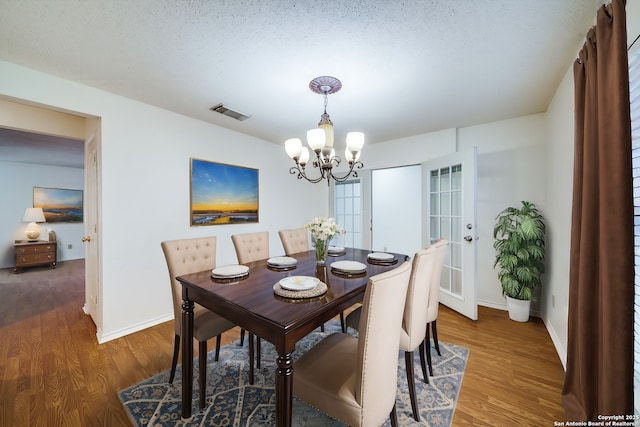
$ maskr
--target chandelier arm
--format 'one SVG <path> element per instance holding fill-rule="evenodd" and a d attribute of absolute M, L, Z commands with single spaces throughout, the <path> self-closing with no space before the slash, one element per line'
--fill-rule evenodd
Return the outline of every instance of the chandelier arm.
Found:
<path fill-rule="evenodd" d="M 337 176 L 332 173 L 329 175 L 337 182 L 343 182 L 350 178 L 357 178 L 358 174 L 356 170 L 354 169 L 362 169 L 363 165 L 364 164 L 358 161 L 356 162 L 351 164 L 349 171 L 343 176 L 341 177 Z"/>
<path fill-rule="evenodd" d="M 308 177 L 305 172 L 304 169 L 300 169 L 300 168 L 296 163 L 296 166 L 291 167 L 290 170 L 290 174 L 298 174 L 297 178 L 300 179 L 304 179 L 312 183 L 317 183 L 321 181 L 321 180 L 326 178 L 325 177 L 324 171 L 321 171 L 321 175 L 317 178 L 313 179 Z"/>

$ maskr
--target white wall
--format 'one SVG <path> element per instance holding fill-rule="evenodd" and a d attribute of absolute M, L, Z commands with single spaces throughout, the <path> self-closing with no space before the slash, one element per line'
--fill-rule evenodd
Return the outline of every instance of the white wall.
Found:
<path fill-rule="evenodd" d="M 0 212 L 0 243 L 0 268 L 14 267 L 15 261 L 13 244 L 14 240 L 25 240 L 24 232 L 26 224 L 21 221 L 26 207 L 33 207 L 33 186 L 44 187 L 74 189 L 82 190 L 84 185 L 83 178 L 83 169 L 48 166 L 24 163 L 0 161 L 0 195 L 0 200 L 5 201 Z M 40 240 L 48 240 L 47 228 L 56 232 L 57 240 L 57 262 L 84 258 L 84 247 L 81 241 L 84 229 L 82 223 L 48 223 L 40 225 L 41 231 Z M 67 245 L 73 246 L 70 250 Z"/>
<path fill-rule="evenodd" d="M 454 152 L 478 147 L 478 183 L 477 187 L 478 209 L 478 304 L 506 309 L 506 301 L 501 294 L 501 290 L 494 267 L 493 228 L 495 216 L 507 206 L 519 206 L 521 199 L 535 202 L 544 212 L 546 174 L 545 159 L 546 127 L 544 114 L 530 116 L 459 129 L 453 129 L 367 146 L 366 167 L 374 169 L 396 166 L 401 162 L 416 164 Z M 413 226 L 416 236 L 421 236 L 421 223 L 419 217 Z M 532 309 L 537 310 L 537 300 Z M 395 224 L 390 220 L 389 228 Z"/>
<path fill-rule="evenodd" d="M 545 193 L 546 169 L 544 156 L 546 140 L 545 119 L 543 113 L 519 118 L 459 129 L 458 134 L 458 145 L 460 152 L 476 146 L 478 150 L 477 175 L 478 263 L 478 304 L 506 310 L 506 301 L 501 292 L 501 287 L 494 268 L 495 254 L 493 247 L 493 228 L 497 214 L 508 206 L 519 207 L 522 200 L 533 202 L 545 214 Z M 534 295 L 531 308 L 534 313 L 539 310 L 538 295 Z"/>
<path fill-rule="evenodd" d="M 100 168 L 101 173 L 100 222 L 99 238 L 102 263 L 101 289 L 98 304 L 102 306 L 102 325 L 98 325 L 98 338 L 102 341 L 118 337 L 171 318 L 172 313 L 167 270 L 160 246 L 161 240 L 210 235 L 218 236 L 217 265 L 237 262 L 230 238 L 231 234 L 266 230 L 270 232 L 270 250 L 275 255 L 284 253 L 277 234 L 278 229 L 300 226 L 312 217 L 327 214 L 327 185 L 314 185 L 300 181 L 289 174 L 290 161 L 280 146 L 121 97 L 5 62 L 0 61 L 0 95 L 87 116 L 100 117 L 102 130 Z M 189 227 L 189 161 L 191 157 L 251 167 L 260 169 L 260 223 L 254 224 Z"/>
<path fill-rule="evenodd" d="M 548 165 L 548 178 L 546 190 L 547 198 L 547 253 L 545 283 L 542 305 L 542 315 L 561 359 L 565 363 L 567 342 L 569 275 L 573 173 L 574 135 L 574 100 L 573 71 L 571 67 L 567 72 L 552 101 L 547 112 L 547 120 L 549 139 L 546 156 Z"/>

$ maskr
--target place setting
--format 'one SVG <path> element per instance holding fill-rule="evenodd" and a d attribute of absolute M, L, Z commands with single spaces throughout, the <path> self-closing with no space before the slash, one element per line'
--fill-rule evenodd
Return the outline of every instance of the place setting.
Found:
<path fill-rule="evenodd" d="M 249 267 L 244 265 L 236 264 L 231 264 L 218 267 L 212 270 L 211 276 L 213 280 L 218 282 L 227 283 L 233 282 L 236 283 L 240 280 L 245 278 L 249 276 Z"/>
<path fill-rule="evenodd" d="M 272 270 L 281 271 L 287 271 L 295 269 L 297 266 L 297 259 L 292 257 L 284 256 L 280 256 L 276 257 L 272 257 L 267 260 L 267 267 Z"/>
<path fill-rule="evenodd" d="M 339 256 L 344 255 L 346 252 L 346 248 L 341 246 L 329 246 L 327 252 L 329 257 L 330 256 L 336 257 Z"/>
<path fill-rule="evenodd" d="M 308 276 L 287 276 L 273 285 L 273 289 L 275 294 L 282 297 L 296 299 L 301 299 L 312 298 L 320 296 L 327 292 L 327 285 L 316 277 Z"/>
<path fill-rule="evenodd" d="M 367 262 L 371 264 L 378 265 L 393 265 L 398 263 L 398 259 L 392 254 L 387 253 L 383 252 L 374 252 L 367 255 Z"/>
<path fill-rule="evenodd" d="M 332 263 L 330 267 L 333 273 L 341 276 L 352 277 L 358 277 L 366 275 L 366 271 L 367 267 L 366 265 L 357 261 L 345 260 L 341 260 Z"/>

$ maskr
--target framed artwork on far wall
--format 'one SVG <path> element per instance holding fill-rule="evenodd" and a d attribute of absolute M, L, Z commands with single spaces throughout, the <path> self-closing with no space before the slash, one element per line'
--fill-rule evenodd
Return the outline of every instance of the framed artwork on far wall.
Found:
<path fill-rule="evenodd" d="M 83 223 L 83 191 L 81 190 L 38 187 L 33 187 L 33 207 L 38 208 L 42 208 L 46 221 L 50 223 Z"/>
<path fill-rule="evenodd" d="M 200 226 L 259 222 L 259 173 L 258 169 L 213 162 L 190 158 L 190 226 Z"/>

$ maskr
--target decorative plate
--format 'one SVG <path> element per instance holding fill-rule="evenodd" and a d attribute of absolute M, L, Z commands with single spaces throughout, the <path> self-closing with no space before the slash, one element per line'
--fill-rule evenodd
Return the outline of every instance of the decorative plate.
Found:
<path fill-rule="evenodd" d="M 380 252 L 376 252 L 368 254 L 368 258 L 373 260 L 380 261 L 390 261 L 394 259 L 394 255 L 386 253 Z"/>
<path fill-rule="evenodd" d="M 303 291 L 312 289 L 316 287 L 319 283 L 319 279 L 315 277 L 307 276 L 292 276 L 281 279 L 279 283 L 281 287 L 287 290 L 296 291 Z"/>
<path fill-rule="evenodd" d="M 356 261 L 343 260 L 341 261 L 337 261 L 331 264 L 331 268 L 337 271 L 347 273 L 361 273 L 365 271 L 367 267 L 366 265 Z"/>
<path fill-rule="evenodd" d="M 297 260 L 295 258 L 284 256 L 280 256 L 278 257 L 273 257 L 268 259 L 267 261 L 268 265 L 270 265 L 276 267 L 285 267 L 292 266 L 297 264 Z"/>
<path fill-rule="evenodd" d="M 224 279 L 241 277 L 249 273 L 249 267 L 242 265 L 235 264 L 233 265 L 227 265 L 216 268 L 212 270 L 212 277 Z"/>

